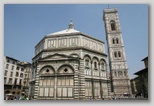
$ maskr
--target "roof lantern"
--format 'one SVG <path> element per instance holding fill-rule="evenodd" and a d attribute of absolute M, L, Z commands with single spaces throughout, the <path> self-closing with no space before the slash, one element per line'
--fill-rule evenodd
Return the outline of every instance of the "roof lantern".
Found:
<path fill-rule="evenodd" d="M 74 29 L 74 23 L 73 25 L 72 20 L 70 20 L 69 27 L 69 29 Z"/>

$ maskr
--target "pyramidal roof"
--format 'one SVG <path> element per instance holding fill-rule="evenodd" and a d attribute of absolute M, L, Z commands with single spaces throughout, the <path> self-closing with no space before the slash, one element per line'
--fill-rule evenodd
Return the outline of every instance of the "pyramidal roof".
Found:
<path fill-rule="evenodd" d="M 69 25 L 68 29 L 67 29 L 60 31 L 49 34 L 46 35 L 49 36 L 56 35 L 67 34 L 78 33 L 82 33 L 79 31 L 74 29 L 74 24 L 72 23 L 72 19 L 69 24 Z"/>

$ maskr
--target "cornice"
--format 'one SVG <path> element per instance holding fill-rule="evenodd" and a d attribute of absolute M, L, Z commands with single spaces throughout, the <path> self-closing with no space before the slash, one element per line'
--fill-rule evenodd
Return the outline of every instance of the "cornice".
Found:
<path fill-rule="evenodd" d="M 45 49 L 43 50 L 36 55 L 34 56 L 32 60 L 42 53 L 45 52 L 49 52 L 58 51 L 56 52 L 61 51 L 65 51 L 78 50 L 84 50 L 92 52 L 98 54 L 102 55 L 106 57 L 107 57 L 107 54 L 97 51 L 93 50 L 83 47 L 70 47 L 68 48 L 59 48 Z"/>

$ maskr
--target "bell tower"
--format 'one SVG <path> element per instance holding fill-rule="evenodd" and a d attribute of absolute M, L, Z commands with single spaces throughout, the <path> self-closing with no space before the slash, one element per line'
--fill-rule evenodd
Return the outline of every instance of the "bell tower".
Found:
<path fill-rule="evenodd" d="M 130 79 L 129 81 L 128 70 L 126 58 L 124 46 L 120 24 L 119 18 L 118 15 L 118 10 L 116 9 L 104 9 L 104 11 L 103 18 L 105 27 L 107 43 L 108 48 L 109 60 L 110 73 L 111 83 L 111 89 L 113 93 L 117 96 L 119 96 L 125 94 L 131 94 Z"/>

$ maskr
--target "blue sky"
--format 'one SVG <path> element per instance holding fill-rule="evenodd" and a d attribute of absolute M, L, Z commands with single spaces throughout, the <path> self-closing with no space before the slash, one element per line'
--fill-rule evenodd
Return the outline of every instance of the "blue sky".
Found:
<path fill-rule="evenodd" d="M 12 4 L 5 4 L 4 7 L 4 55 L 10 56 L 17 59 L 21 61 L 26 61 L 31 62 L 31 60 L 34 56 L 35 51 L 35 45 L 47 34 L 67 29 L 71 18 L 73 21 L 75 29 L 80 31 L 91 36 L 104 41 L 105 43 L 105 47 L 107 48 L 105 29 L 104 28 L 104 23 L 102 18 L 103 16 L 103 9 L 108 8 L 108 4 L 100 4 L 82 5 L 84 4 L 76 5 L 78 4 L 73 5 L 43 4 L 45 5 L 40 4 L 36 5 L 35 4 L 31 5 L 22 4 L 18 5 Z M 127 61 L 129 69 L 130 78 L 136 77 L 132 74 L 144 68 L 144 63 L 140 61 L 148 55 L 148 5 L 140 4 L 119 4 L 121 5 L 115 4 L 109 4 L 110 8 L 117 8 L 119 12 L 119 16 L 123 37 L 124 42 Z M 106 48 L 106 54 L 107 50 Z"/>

